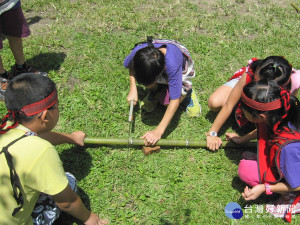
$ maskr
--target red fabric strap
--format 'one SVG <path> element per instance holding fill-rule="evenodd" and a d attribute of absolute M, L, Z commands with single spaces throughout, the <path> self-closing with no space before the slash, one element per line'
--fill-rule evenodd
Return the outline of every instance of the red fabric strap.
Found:
<path fill-rule="evenodd" d="M 257 110 L 264 111 L 269 111 L 281 108 L 282 107 L 280 98 L 274 101 L 266 103 L 261 103 L 253 100 L 247 97 L 243 91 L 241 98 L 244 103 L 250 107 Z"/>
<path fill-rule="evenodd" d="M 42 100 L 38 102 L 28 105 L 24 106 L 21 110 L 21 113 L 23 113 L 27 116 L 31 116 L 39 113 L 49 108 L 54 105 L 57 101 L 57 90 L 55 89 L 49 96 Z"/>
<path fill-rule="evenodd" d="M 285 218 L 290 224 L 291 222 L 292 216 L 292 212 L 296 205 L 299 201 L 300 199 L 300 195 L 298 196 L 294 199 L 294 201 L 288 211 L 285 216 Z"/>

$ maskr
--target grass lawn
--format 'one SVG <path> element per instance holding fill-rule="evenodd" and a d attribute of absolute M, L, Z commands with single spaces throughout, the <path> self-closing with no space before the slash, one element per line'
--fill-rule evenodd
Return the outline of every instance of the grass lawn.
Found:
<path fill-rule="evenodd" d="M 24 52 L 28 62 L 47 72 L 57 84 L 62 109 L 59 123 L 55 130 L 61 132 L 84 131 L 90 137 L 128 138 L 128 115 L 129 109 L 126 99 L 129 89 L 128 72 L 123 66 L 123 59 L 129 54 L 135 43 L 146 40 L 146 35 L 177 40 L 188 48 L 195 62 L 196 76 L 192 82 L 202 105 L 202 115 L 198 118 L 188 118 L 184 112 L 178 112 L 162 138 L 171 139 L 205 140 L 205 135 L 217 114 L 208 111 L 207 100 L 214 89 L 221 85 L 238 69 L 246 65 L 251 57 L 264 58 L 271 55 L 284 55 L 294 67 L 300 69 L 299 52 L 299 15 L 287 0 L 144 0 L 89 0 L 85 1 L 73 0 L 27 0 L 22 2 L 24 12 L 32 32 L 30 37 L 24 39 Z M 216 152 L 211 152 L 204 148 L 164 148 L 158 153 L 144 157 L 140 147 L 134 148 L 107 146 L 88 146 L 81 148 L 70 145 L 62 145 L 57 147 L 66 170 L 74 174 L 78 178 L 79 193 L 86 205 L 112 224 L 284 224 L 283 220 L 270 217 L 266 212 L 260 213 L 256 210 L 271 198 L 263 197 L 255 201 L 245 202 L 240 195 L 245 185 L 238 178 L 237 171 L 242 149 L 222 149 Z M 130 135 L 135 138 L 141 137 L 145 132 L 155 128 L 163 116 L 164 108 L 157 108 L 154 116 L 143 115 L 137 106 L 135 110 L 134 132 Z M 242 207 L 245 215 L 239 220 L 230 220 L 224 213 L 225 206 L 231 202 L 238 202 Z M 7 70 L 15 63 L 6 39 L 1 55 Z M 65 214 L 56 224 L 82 224 Z M 234 130 L 230 120 L 219 133 L 224 138 L 224 132 Z M 6 112 L 4 104 L 0 103 L 0 111 L 3 116 Z M 139 87 L 141 99 L 146 93 L 143 87 Z M 291 223 L 300 224 L 300 217 L 296 216 Z M 244 210 L 246 206 L 253 207 L 251 213 Z M 293 0 L 294 4 L 300 8 L 300 0 Z"/>

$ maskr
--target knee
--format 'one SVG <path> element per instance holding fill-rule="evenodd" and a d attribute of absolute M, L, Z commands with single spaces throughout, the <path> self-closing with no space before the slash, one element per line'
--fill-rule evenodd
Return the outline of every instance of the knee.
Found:
<path fill-rule="evenodd" d="M 254 160 L 241 160 L 239 165 L 238 172 L 239 178 L 245 183 L 251 186 L 251 187 L 255 186 L 259 184 L 258 170 L 257 166 L 257 162 Z"/>
<path fill-rule="evenodd" d="M 220 100 L 216 98 L 212 95 L 211 95 L 208 100 L 208 106 L 210 109 L 211 110 L 215 112 L 219 111 L 222 108 L 223 104 L 221 104 Z"/>

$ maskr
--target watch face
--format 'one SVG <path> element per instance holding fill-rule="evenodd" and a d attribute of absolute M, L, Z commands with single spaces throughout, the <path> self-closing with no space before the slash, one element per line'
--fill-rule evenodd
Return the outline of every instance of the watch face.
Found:
<path fill-rule="evenodd" d="M 213 131 L 211 131 L 210 134 L 210 136 L 216 137 L 217 136 L 217 132 Z"/>

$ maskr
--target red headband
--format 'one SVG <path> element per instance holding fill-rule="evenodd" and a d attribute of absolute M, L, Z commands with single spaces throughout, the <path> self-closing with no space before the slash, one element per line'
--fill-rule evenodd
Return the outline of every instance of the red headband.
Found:
<path fill-rule="evenodd" d="M 281 100 L 279 99 L 276 100 L 271 102 L 265 103 L 261 103 L 253 100 L 247 97 L 243 91 L 241 98 L 244 103 L 250 107 L 257 110 L 264 111 L 269 111 L 281 108 L 282 107 Z"/>
<path fill-rule="evenodd" d="M 49 96 L 42 100 L 38 102 L 28 105 L 24 106 L 20 111 L 20 112 L 25 114 L 27 116 L 31 116 L 39 113 L 49 108 L 54 105 L 57 101 L 57 90 L 55 89 Z"/>

